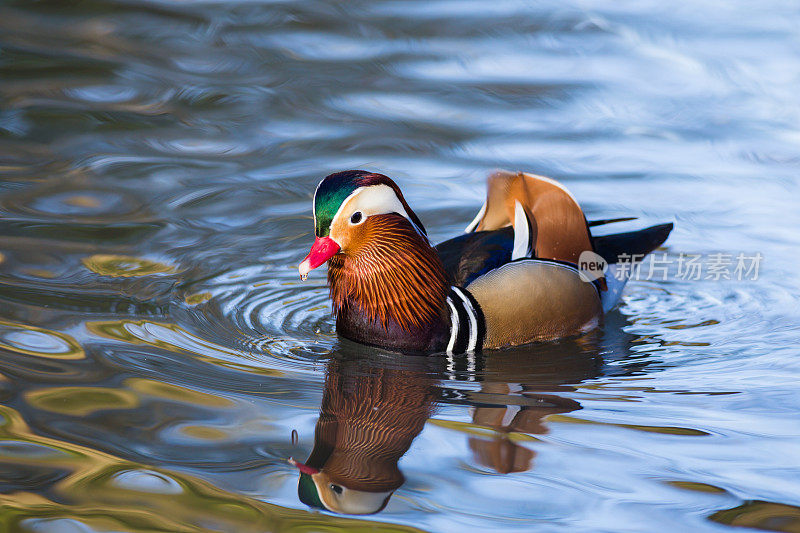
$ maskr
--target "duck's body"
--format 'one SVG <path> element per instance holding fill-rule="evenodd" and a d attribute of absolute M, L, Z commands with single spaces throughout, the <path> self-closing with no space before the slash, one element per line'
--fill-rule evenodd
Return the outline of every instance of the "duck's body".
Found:
<path fill-rule="evenodd" d="M 405 201 L 397 185 L 386 176 L 362 171 L 345 171 L 325 177 L 315 193 L 314 209 L 317 240 L 300 267 L 302 277 L 327 260 L 329 264 L 328 278 L 338 334 L 358 342 L 394 350 L 419 353 L 445 352 L 454 354 L 560 338 L 585 332 L 599 325 L 603 314 L 617 303 L 624 281 L 611 275 L 621 254 L 638 260 L 664 242 L 673 226 L 667 224 L 629 233 L 593 238 L 579 204 L 564 187 L 548 178 L 522 173 L 498 172 L 490 177 L 487 201 L 465 234 L 432 247 L 421 223 Z M 607 261 L 611 269 L 591 272 L 577 269 L 584 258 Z"/>

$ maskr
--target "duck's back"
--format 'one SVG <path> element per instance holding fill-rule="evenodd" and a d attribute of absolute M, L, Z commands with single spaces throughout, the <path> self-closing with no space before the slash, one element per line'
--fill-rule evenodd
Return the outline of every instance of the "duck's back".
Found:
<path fill-rule="evenodd" d="M 464 287 L 480 276 L 511 261 L 514 241 L 514 230 L 510 226 L 498 230 L 490 231 L 482 231 L 464 234 L 436 245 L 435 249 L 453 286 Z"/>
<path fill-rule="evenodd" d="M 671 223 L 627 233 L 593 238 L 589 227 L 609 221 L 588 224 L 576 200 L 563 186 L 541 176 L 500 171 L 490 177 L 487 201 L 466 233 L 437 245 L 436 250 L 452 285 L 466 289 L 478 303 L 485 326 L 484 348 L 494 348 L 579 334 L 597 326 L 604 311 L 616 305 L 625 281 L 607 275 L 591 279 L 581 274 L 577 264 L 582 253 L 589 252 L 602 256 L 610 266 L 622 256 L 642 258 L 665 241 L 672 228 Z"/>

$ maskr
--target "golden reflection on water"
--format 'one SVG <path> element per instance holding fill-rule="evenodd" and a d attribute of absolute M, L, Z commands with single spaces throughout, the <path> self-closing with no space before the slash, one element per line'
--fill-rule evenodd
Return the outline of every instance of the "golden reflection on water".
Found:
<path fill-rule="evenodd" d="M 212 297 L 211 293 L 207 292 L 201 292 L 199 293 L 190 294 L 185 297 L 185 302 L 189 305 L 194 306 L 205 302 L 211 299 Z"/>
<path fill-rule="evenodd" d="M 206 426 L 189 425 L 181 427 L 180 431 L 181 433 L 191 438 L 203 441 L 223 441 L 229 438 L 229 433 L 219 429 Z"/>
<path fill-rule="evenodd" d="M 86 416 L 98 411 L 120 409 L 132 409 L 139 406 L 139 398 L 131 392 L 113 388 L 99 387 L 54 387 L 29 391 L 24 395 L 27 401 L 31 406 L 47 411 L 74 416 Z"/>
<path fill-rule="evenodd" d="M 47 531 L 59 526 L 88 527 L 98 530 L 124 530 L 132 533 L 147 532 L 192 532 L 202 530 L 219 530 L 243 532 L 324 530 L 333 527 L 354 531 L 375 530 L 404 532 L 418 531 L 411 527 L 323 516 L 299 510 L 287 509 L 221 490 L 209 483 L 190 476 L 159 469 L 124 460 L 84 446 L 33 434 L 17 411 L 7 406 L 0 406 L 0 462 L 53 473 L 60 476 L 46 496 L 30 492 L 23 487 L 0 495 L 0 531 Z"/>
<path fill-rule="evenodd" d="M 756 500 L 752 500 L 733 508 L 718 511 L 709 517 L 711 521 L 736 527 L 757 529 L 769 531 L 776 531 L 794 533 L 800 532 L 800 507 L 785 504 Z"/>
<path fill-rule="evenodd" d="M 26 324 L 0 320 L 0 348 L 15 353 L 53 359 L 70 360 L 76 360 L 85 358 L 84 350 L 76 340 L 67 334 L 46 329 Z"/>
<path fill-rule="evenodd" d="M 611 423 L 584 419 L 561 415 L 554 415 L 549 418 L 549 421 L 563 423 L 597 425 L 610 426 L 634 430 L 643 432 L 674 435 L 689 436 L 709 436 L 710 434 L 704 431 L 697 429 L 673 426 L 657 426 L 615 423 Z"/>
<path fill-rule="evenodd" d="M 226 398 L 197 391 L 176 385 L 144 378 L 129 378 L 122 383 L 126 386 L 142 395 L 147 395 L 163 399 L 187 403 L 199 406 L 218 408 L 229 407 L 233 405 L 232 401 Z"/>
<path fill-rule="evenodd" d="M 46 279 L 54 279 L 58 275 L 55 271 L 44 268 L 25 268 L 21 270 L 21 271 L 30 276 L 35 277 Z"/>
<path fill-rule="evenodd" d="M 90 195 L 82 194 L 74 194 L 65 198 L 63 202 L 68 205 L 79 207 L 93 208 L 97 208 L 102 205 L 100 200 L 96 197 Z"/>
<path fill-rule="evenodd" d="M 728 492 L 725 489 L 705 483 L 674 480 L 666 482 L 671 486 L 682 489 L 697 492 L 716 494 L 724 494 Z"/>
<path fill-rule="evenodd" d="M 172 273 L 176 271 L 176 267 L 162 263 L 142 258 L 130 256 L 118 255 L 97 254 L 82 259 L 83 265 L 90 270 L 101 275 L 115 277 L 135 277 L 159 274 Z"/>

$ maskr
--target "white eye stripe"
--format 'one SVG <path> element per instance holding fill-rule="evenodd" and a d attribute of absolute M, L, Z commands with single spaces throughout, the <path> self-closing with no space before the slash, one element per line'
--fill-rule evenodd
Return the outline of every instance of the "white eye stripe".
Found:
<path fill-rule="evenodd" d="M 384 183 L 365 187 L 360 187 L 354 190 L 342 203 L 331 223 L 332 228 L 340 216 L 350 216 L 358 211 L 362 213 L 362 222 L 369 216 L 392 213 L 398 213 L 408 220 L 419 234 L 425 236 L 409 216 L 402 203 L 393 189 Z M 347 215 L 343 212 L 347 207 Z"/>

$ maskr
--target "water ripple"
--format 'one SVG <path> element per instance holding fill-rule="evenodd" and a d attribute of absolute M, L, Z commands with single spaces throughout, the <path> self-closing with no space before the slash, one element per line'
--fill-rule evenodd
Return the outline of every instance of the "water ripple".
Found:
<path fill-rule="evenodd" d="M 16 353 L 46 358 L 72 360 L 81 359 L 85 357 L 84 351 L 78 342 L 70 336 L 64 333 L 49 330 L 25 324 L 16 323 L 0 320 L 0 348 Z"/>

